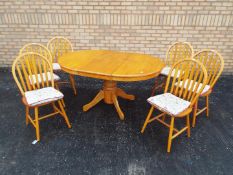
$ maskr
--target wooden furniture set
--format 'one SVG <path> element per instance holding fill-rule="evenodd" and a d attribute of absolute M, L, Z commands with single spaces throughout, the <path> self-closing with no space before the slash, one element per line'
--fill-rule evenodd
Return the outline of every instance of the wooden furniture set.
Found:
<path fill-rule="evenodd" d="M 168 50 L 166 56 L 165 64 L 158 58 L 143 54 L 131 53 L 126 53 L 114 51 L 100 50 L 90 50 L 74 51 L 71 42 L 67 39 L 63 37 L 55 37 L 48 42 L 47 47 L 43 45 L 35 43 L 31 43 L 24 46 L 20 51 L 19 55 L 14 61 L 12 67 L 12 74 L 21 93 L 23 103 L 26 107 L 26 123 L 27 125 L 30 121 L 36 130 L 36 137 L 38 141 L 40 140 L 39 123 L 40 120 L 59 114 L 63 117 L 68 127 L 72 128 L 64 108 L 65 104 L 63 98 L 64 96 L 59 89 L 59 84 L 66 83 L 61 81 L 57 73 L 62 70 L 69 74 L 70 83 L 76 96 L 77 93 L 74 79 L 74 75 L 89 77 L 103 80 L 103 87 L 91 102 L 83 106 L 83 111 L 87 111 L 102 100 L 107 104 L 113 104 L 115 107 L 120 119 L 124 120 L 124 114 L 121 109 L 117 99 L 119 97 L 130 100 L 135 100 L 134 95 L 130 95 L 116 86 L 118 81 L 128 82 L 145 80 L 160 76 L 165 77 L 166 83 L 159 84 L 155 80 L 155 85 L 152 89 L 152 96 L 146 100 L 151 104 L 151 108 L 147 116 L 141 131 L 142 134 L 149 123 L 156 120 L 169 128 L 167 152 L 170 152 L 172 140 L 183 132 L 187 132 L 188 137 L 190 137 L 190 114 L 193 113 L 193 117 L 192 126 L 195 127 L 196 116 L 205 111 L 209 117 L 209 96 L 213 90 L 215 84 L 223 71 L 224 61 L 220 54 L 216 51 L 212 50 L 203 50 L 194 54 L 192 46 L 186 42 L 175 42 Z M 45 116 L 39 117 L 39 106 L 52 105 L 54 112 Z M 179 130 L 175 127 L 175 118 L 186 118 L 185 126 Z M 199 97 L 206 97 L 206 106 L 199 111 L 198 104 Z M 162 87 L 165 84 L 165 89 L 163 94 L 155 95 L 157 87 Z M 152 114 L 155 108 L 162 113 L 152 118 Z M 34 109 L 34 120 L 29 111 L 30 109 Z M 170 123 L 165 122 L 170 118 Z"/>

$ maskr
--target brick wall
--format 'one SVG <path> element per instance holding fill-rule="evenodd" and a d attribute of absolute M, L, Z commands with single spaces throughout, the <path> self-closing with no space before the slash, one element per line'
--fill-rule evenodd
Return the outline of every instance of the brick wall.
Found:
<path fill-rule="evenodd" d="M 206 48 L 216 49 L 221 53 L 225 60 L 224 74 L 233 74 L 233 0 L 175 0 L 171 1 L 167 0 L 78 0 L 14 0 L 0 0 L 0 67 L 6 67 L 11 65 L 12 61 L 16 56 L 20 48 L 25 44 L 29 42 L 33 42 L 46 43 L 52 36 L 61 35 L 70 38 L 76 50 L 83 49 L 106 49 L 126 51 L 146 53 L 158 56 L 164 58 L 166 50 L 170 44 L 177 40 L 190 42 L 193 46 L 195 51 Z"/>

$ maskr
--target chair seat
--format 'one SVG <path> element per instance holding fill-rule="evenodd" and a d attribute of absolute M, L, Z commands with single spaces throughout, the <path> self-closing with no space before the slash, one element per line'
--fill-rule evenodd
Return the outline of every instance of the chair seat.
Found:
<path fill-rule="evenodd" d="M 205 85 L 205 86 L 202 92 L 201 91 L 201 95 L 202 95 L 209 91 L 210 90 L 210 86 L 209 85 Z M 184 84 L 184 88 L 186 89 L 188 84 L 188 81 L 190 80 L 185 80 Z M 192 86 L 193 82 L 193 80 L 191 80 L 189 85 L 188 90 L 190 90 Z M 192 91 L 194 91 L 197 85 L 197 82 L 195 82 L 193 86 Z M 179 85 L 180 83 L 179 87 L 183 86 L 183 81 L 180 81 Z M 199 91 L 202 85 L 202 83 L 200 83 L 197 91 Z M 175 85 L 177 86 L 178 81 L 177 83 L 176 81 Z"/>
<path fill-rule="evenodd" d="M 36 75 L 31 75 L 33 76 L 29 76 L 30 85 L 31 84 L 36 84 L 37 80 L 36 82 Z M 54 81 L 59 81 L 60 79 L 61 78 L 57 75 L 53 73 L 53 77 Z M 47 72 L 48 81 L 51 81 L 51 73 L 49 72 Z M 42 73 L 43 80 L 45 83 L 46 79 L 46 73 Z M 41 84 L 41 75 L 40 74 L 36 74 L 39 76 L 37 76 L 39 84 L 40 82 Z"/>
<path fill-rule="evenodd" d="M 156 107 L 160 110 L 164 112 L 166 112 L 170 114 L 175 116 L 181 113 L 187 109 L 189 108 L 190 102 L 180 98 L 170 93 L 165 93 L 163 94 L 158 95 L 148 98 L 147 100 L 150 104 Z"/>
<path fill-rule="evenodd" d="M 61 65 L 60 67 L 59 63 L 53 63 L 52 66 L 53 66 L 53 70 L 58 71 L 56 70 L 61 70 Z"/>
<path fill-rule="evenodd" d="M 168 76 L 169 73 L 171 69 L 171 67 L 167 66 L 163 68 L 161 72 L 162 75 L 167 76 Z M 172 73 L 171 76 L 172 77 L 174 77 L 175 73 L 175 70 L 174 69 Z M 180 72 L 178 69 L 177 77 L 181 76 L 180 75 Z"/>
<path fill-rule="evenodd" d="M 48 87 L 40 89 L 25 92 L 25 94 L 24 96 L 28 105 L 30 106 L 34 106 L 49 102 L 56 101 L 63 98 L 64 96 L 61 92 L 52 87 Z"/>

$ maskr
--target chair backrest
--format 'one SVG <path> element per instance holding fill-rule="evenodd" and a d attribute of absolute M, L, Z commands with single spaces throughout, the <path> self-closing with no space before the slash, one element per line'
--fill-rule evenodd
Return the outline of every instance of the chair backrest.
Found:
<path fill-rule="evenodd" d="M 201 51 L 200 51 L 195 54 L 193 58 L 200 61 L 205 67 L 207 71 L 208 76 L 207 83 L 212 89 L 219 78 L 223 70 L 224 66 L 224 60 L 223 58 L 217 51 L 213 50 L 206 49 Z"/>
<path fill-rule="evenodd" d="M 206 84 L 207 80 L 207 72 L 204 66 L 200 61 L 192 59 L 184 59 L 186 60 L 181 60 L 174 64 L 171 69 L 168 76 L 165 88 L 165 93 L 171 93 L 181 98 L 191 102 L 191 106 L 194 105 L 194 104 L 203 90 Z M 173 77 L 171 76 L 173 73 Z M 182 76 L 178 75 L 181 74 Z"/>
<path fill-rule="evenodd" d="M 47 44 L 47 47 L 51 53 L 53 60 L 53 62 L 57 62 L 57 58 L 61 56 L 65 53 L 69 52 L 73 52 L 73 47 L 71 43 L 67 38 L 59 36 L 55 37 L 49 40 Z"/>
<path fill-rule="evenodd" d="M 193 48 L 190 43 L 186 42 L 177 42 L 173 44 L 172 44 L 167 51 L 166 56 L 165 64 L 168 66 L 170 66 L 174 65 L 177 61 L 185 59 L 192 59 L 194 51 L 193 52 Z"/>
<path fill-rule="evenodd" d="M 22 95 L 27 91 L 29 91 L 39 89 L 45 87 L 54 87 L 53 71 L 51 63 L 48 59 L 37 53 L 29 52 L 19 55 L 14 61 L 12 67 L 12 71 L 13 77 Z"/>
<path fill-rule="evenodd" d="M 29 43 L 25 45 L 20 49 L 20 55 L 24 53 L 31 52 L 37 53 L 45 57 L 51 61 L 52 63 L 52 56 L 50 52 L 47 48 L 47 47 L 41 44 L 37 43 Z"/>

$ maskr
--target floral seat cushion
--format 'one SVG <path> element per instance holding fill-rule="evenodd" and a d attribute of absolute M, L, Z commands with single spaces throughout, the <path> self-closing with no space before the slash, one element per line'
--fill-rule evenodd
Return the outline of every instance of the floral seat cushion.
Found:
<path fill-rule="evenodd" d="M 60 63 L 53 63 L 52 66 L 53 66 L 53 70 L 57 71 L 55 70 L 61 70 L 61 68 L 59 64 Z"/>
<path fill-rule="evenodd" d="M 163 68 L 161 72 L 162 75 L 167 76 L 168 76 L 169 73 L 171 69 L 171 67 L 167 66 Z M 172 77 L 174 77 L 175 73 L 175 70 L 173 70 L 171 76 Z M 180 75 L 180 70 L 178 70 L 177 77 L 181 76 Z"/>
<path fill-rule="evenodd" d="M 190 81 L 188 89 L 189 91 L 192 87 L 192 91 L 194 91 L 196 89 L 197 83 L 198 82 L 194 82 L 194 86 L 193 84 L 193 80 L 190 80 Z M 182 85 L 185 89 L 187 88 L 189 80 L 185 80 L 184 85 L 184 86 L 183 85 L 183 81 L 180 81 L 179 86 L 180 87 L 182 87 Z M 209 85 L 205 85 L 205 86 L 202 92 L 201 91 L 201 95 L 206 93 L 206 92 L 210 90 L 210 86 Z M 198 87 L 197 92 L 199 91 L 202 86 L 202 83 L 200 83 Z M 177 87 L 178 82 L 176 82 L 175 84 Z"/>
<path fill-rule="evenodd" d="M 63 98 L 64 96 L 61 92 L 52 87 L 47 87 L 45 88 L 39 89 L 25 92 L 25 96 L 27 103 L 31 106 L 33 106 L 41 104 L 58 100 Z"/>
<path fill-rule="evenodd" d="M 42 82 L 41 79 L 41 75 L 39 74 L 36 75 L 38 76 L 34 75 L 30 76 L 29 77 L 30 84 L 36 84 L 37 80 L 36 82 L 36 77 L 38 78 L 38 82 L 41 83 Z M 57 75 L 53 73 L 53 77 L 54 81 L 59 81 L 60 79 L 61 78 Z M 47 72 L 47 75 L 48 81 L 51 81 L 51 73 L 49 72 Z M 42 73 L 43 81 L 46 82 L 46 73 Z"/>
<path fill-rule="evenodd" d="M 163 94 L 154 96 L 147 99 L 148 102 L 152 105 L 156 107 L 160 110 L 164 112 L 166 112 L 172 115 L 177 115 L 184 111 L 190 106 L 190 102 L 180 98 L 170 93 L 165 93 Z"/>

